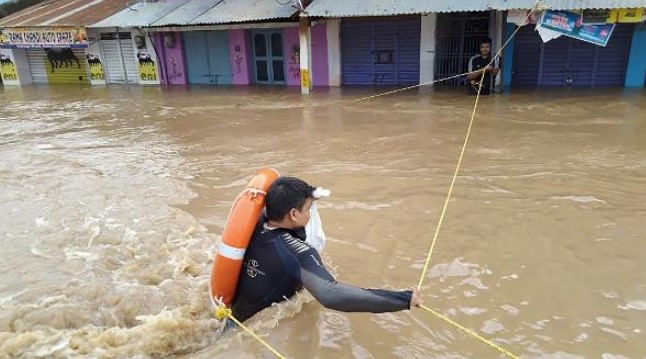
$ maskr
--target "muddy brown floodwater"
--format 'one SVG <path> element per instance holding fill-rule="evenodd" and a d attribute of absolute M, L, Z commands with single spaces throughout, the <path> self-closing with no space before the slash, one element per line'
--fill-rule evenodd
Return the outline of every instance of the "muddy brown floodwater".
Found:
<path fill-rule="evenodd" d="M 220 358 L 271 358 L 269 352 L 245 334 L 236 332 L 219 340 L 207 293 L 211 259 L 232 201 L 258 167 L 267 165 L 333 190 L 333 196 L 319 205 L 328 241 L 323 257 L 341 281 L 372 287 L 408 288 L 417 284 L 466 129 L 474 98 L 455 92 L 408 92 L 364 102 L 351 101 L 378 90 L 360 89 L 319 91 L 305 99 L 293 90 L 266 88 L 133 88 L 28 87 L 0 90 L 0 357 L 89 358 L 177 357 L 191 359 Z M 646 92 L 594 91 L 520 92 L 483 99 L 423 290 L 426 304 L 526 358 L 646 358 Z M 290 358 L 498 358 L 496 352 L 420 310 L 390 314 L 346 314 L 326 310 L 305 294 L 255 316 L 248 324 Z"/>

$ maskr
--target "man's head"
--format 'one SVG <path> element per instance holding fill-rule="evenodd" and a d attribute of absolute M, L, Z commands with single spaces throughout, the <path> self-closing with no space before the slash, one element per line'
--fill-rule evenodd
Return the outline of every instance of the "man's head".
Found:
<path fill-rule="evenodd" d="M 480 41 L 480 45 L 479 50 L 480 55 L 484 57 L 488 57 L 491 53 L 491 40 L 490 38 L 486 38 Z"/>
<path fill-rule="evenodd" d="M 310 217 L 309 210 L 312 204 L 314 187 L 300 179 L 293 177 L 279 177 L 270 187 L 267 193 L 266 200 L 266 205 L 267 219 L 271 221 L 280 223 L 282 226 L 291 229 L 305 227 L 309 221 Z"/>

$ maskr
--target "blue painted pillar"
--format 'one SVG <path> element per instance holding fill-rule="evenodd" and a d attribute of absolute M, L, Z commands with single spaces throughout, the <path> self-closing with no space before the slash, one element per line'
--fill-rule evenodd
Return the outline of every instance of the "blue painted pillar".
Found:
<path fill-rule="evenodd" d="M 515 39 L 512 39 L 508 44 L 504 51 L 503 68 L 502 70 L 503 74 L 503 88 L 510 88 L 512 81 L 512 76 Z M 510 38 L 516 29 L 516 25 L 512 23 L 506 23 L 505 30 L 505 41 Z"/>
<path fill-rule="evenodd" d="M 643 24 L 637 24 L 634 31 L 632 41 L 629 57 L 628 66 L 626 74 L 625 85 L 627 87 L 644 87 L 646 80 L 646 26 Z"/>

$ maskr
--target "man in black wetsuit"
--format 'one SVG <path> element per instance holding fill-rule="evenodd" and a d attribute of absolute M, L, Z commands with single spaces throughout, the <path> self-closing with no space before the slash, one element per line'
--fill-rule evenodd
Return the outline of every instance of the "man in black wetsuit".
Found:
<path fill-rule="evenodd" d="M 498 59 L 492 62 L 491 55 L 491 39 L 483 39 L 480 43 L 479 53 L 469 59 L 468 68 L 469 73 L 467 76 L 470 84 L 469 89 L 469 95 L 476 95 L 480 86 L 480 82 L 482 81 L 481 95 L 489 95 L 492 91 L 492 80 L 499 74 Z"/>
<path fill-rule="evenodd" d="M 300 289 L 304 287 L 326 308 L 347 312 L 369 312 L 378 313 L 399 311 L 417 307 L 422 303 L 418 290 L 393 291 L 380 289 L 364 289 L 337 282 L 325 268 L 318 252 L 306 243 L 304 229 L 310 218 L 309 210 L 314 199 L 313 192 L 314 188 L 300 179 L 292 177 L 280 177 L 271 185 L 266 197 L 266 214 L 260 219 L 244 258 L 244 262 L 232 308 L 233 314 L 239 321 L 244 321 L 273 303 L 282 301 L 292 296 Z"/>

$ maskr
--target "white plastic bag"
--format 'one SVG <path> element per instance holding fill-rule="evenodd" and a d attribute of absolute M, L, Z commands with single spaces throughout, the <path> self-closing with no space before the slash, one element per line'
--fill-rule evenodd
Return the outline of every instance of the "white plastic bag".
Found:
<path fill-rule="evenodd" d="M 315 249 L 321 254 L 324 247 L 326 239 L 324 234 L 320 217 L 316 205 L 315 201 L 310 208 L 310 219 L 308 223 L 305 228 L 306 236 L 306 241 L 311 247 Z"/>

